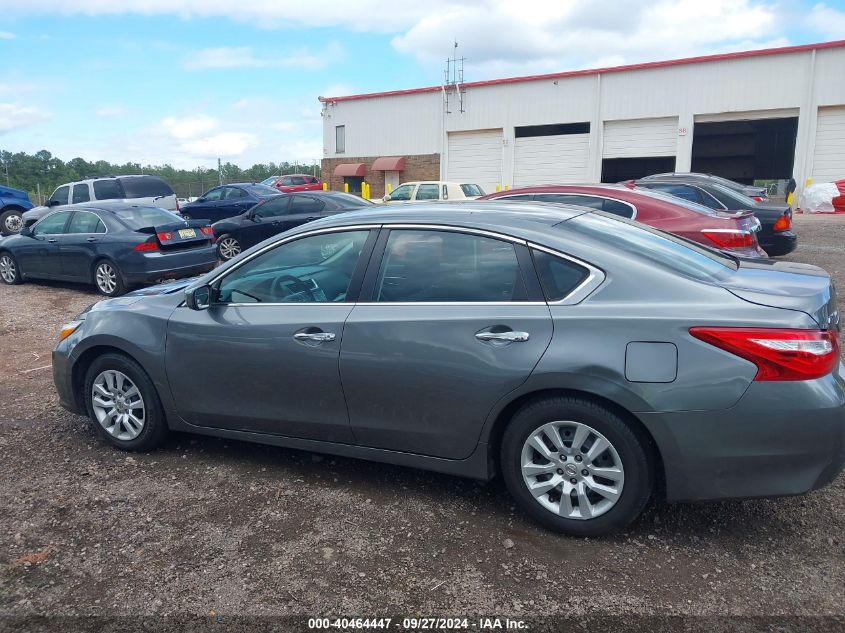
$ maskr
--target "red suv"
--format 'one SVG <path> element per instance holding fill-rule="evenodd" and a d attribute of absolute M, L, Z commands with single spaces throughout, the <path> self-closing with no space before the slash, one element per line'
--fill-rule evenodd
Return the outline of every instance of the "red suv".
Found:
<path fill-rule="evenodd" d="M 265 181 L 265 184 L 269 184 L 282 192 L 286 193 L 290 192 L 309 191 L 322 190 L 322 183 L 319 178 L 306 174 L 289 174 L 291 175 L 278 176 L 272 184 Z"/>
<path fill-rule="evenodd" d="M 482 196 L 481 200 L 495 199 L 504 200 L 549 202 L 588 207 L 632 219 L 705 245 L 745 257 L 768 257 L 760 247 L 756 237 L 761 225 L 751 212 L 727 213 L 715 211 L 704 206 L 652 190 L 638 189 L 634 191 L 622 185 L 561 185 L 539 186 L 498 192 Z"/>

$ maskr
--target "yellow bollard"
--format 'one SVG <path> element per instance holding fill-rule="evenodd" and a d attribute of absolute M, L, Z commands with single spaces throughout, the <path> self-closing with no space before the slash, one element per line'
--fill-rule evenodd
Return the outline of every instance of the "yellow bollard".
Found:
<path fill-rule="evenodd" d="M 367 184 L 365 180 L 362 184 L 361 196 L 364 200 L 368 198 L 367 192 L 368 186 L 368 182 Z"/>
<path fill-rule="evenodd" d="M 345 182 L 344 185 L 344 192 L 347 193 L 349 192 L 349 186 L 348 182 Z"/>
<path fill-rule="evenodd" d="M 328 189 L 328 184 L 327 182 L 323 182 L 322 185 L 322 189 L 323 191 L 327 191 Z"/>
<path fill-rule="evenodd" d="M 495 187 L 495 191 L 498 192 L 500 191 L 500 186 L 497 184 Z"/>
<path fill-rule="evenodd" d="M 392 187 L 391 183 L 388 183 L 387 186 L 387 192 L 388 194 L 392 192 Z"/>
<path fill-rule="evenodd" d="M 507 185 L 504 185 L 504 189 L 506 192 L 509 188 L 509 185 L 505 184 Z"/>

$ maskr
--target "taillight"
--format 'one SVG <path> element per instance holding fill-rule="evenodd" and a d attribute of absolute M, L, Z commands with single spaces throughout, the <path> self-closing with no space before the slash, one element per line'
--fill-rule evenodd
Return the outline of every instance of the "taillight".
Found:
<path fill-rule="evenodd" d="M 172 232 L 161 232 L 156 234 L 159 241 L 163 242 L 171 240 L 173 236 Z"/>
<path fill-rule="evenodd" d="M 761 196 L 750 196 L 752 200 L 756 201 L 757 202 L 763 202 L 764 200 L 765 199 Z"/>
<path fill-rule="evenodd" d="M 777 220 L 774 225 L 774 231 L 788 231 L 791 227 L 791 218 L 785 214 L 780 216 Z"/>
<path fill-rule="evenodd" d="M 722 327 L 694 327 L 689 330 L 694 337 L 754 363 L 758 369 L 754 381 L 790 381 L 815 379 L 826 375 L 833 371 L 839 361 L 839 348 L 836 332 L 829 330 L 812 330 Z"/>
<path fill-rule="evenodd" d="M 157 251 L 158 249 L 158 243 L 152 239 L 147 241 L 140 243 L 134 246 L 133 250 L 142 252 Z"/>
<path fill-rule="evenodd" d="M 213 235 L 213 230 L 211 226 L 205 226 L 200 228 L 200 230 L 203 234 L 208 235 Z"/>
<path fill-rule="evenodd" d="M 705 229 L 701 232 L 719 248 L 723 249 L 756 248 L 756 240 L 754 234 L 750 231 L 731 229 Z"/>

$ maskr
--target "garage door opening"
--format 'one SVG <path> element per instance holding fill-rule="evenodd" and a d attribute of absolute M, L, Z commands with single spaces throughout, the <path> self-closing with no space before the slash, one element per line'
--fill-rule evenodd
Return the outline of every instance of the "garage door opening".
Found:
<path fill-rule="evenodd" d="M 694 128 L 692 155 L 692 171 L 718 175 L 745 184 L 752 184 L 756 180 L 769 180 L 788 179 L 792 176 L 798 121 L 797 117 L 711 122 L 696 122 Z"/>
<path fill-rule="evenodd" d="M 602 166 L 601 182 L 612 183 L 641 178 L 652 174 L 670 172 L 675 170 L 676 156 L 661 156 L 656 157 L 612 158 L 603 159 Z"/>

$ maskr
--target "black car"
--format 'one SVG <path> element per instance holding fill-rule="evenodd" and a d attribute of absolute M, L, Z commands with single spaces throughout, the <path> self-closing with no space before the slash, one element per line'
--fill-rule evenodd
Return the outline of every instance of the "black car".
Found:
<path fill-rule="evenodd" d="M 373 203 L 354 195 L 332 191 L 316 191 L 283 194 L 264 201 L 240 215 L 216 222 L 212 226 L 216 238 L 219 257 L 224 260 L 230 259 L 246 249 L 272 236 L 316 219 L 373 205 Z"/>
<path fill-rule="evenodd" d="M 194 201 L 181 207 L 181 215 L 187 219 L 205 219 L 212 222 L 241 214 L 258 203 L 280 194 L 279 190 L 259 183 L 233 183 L 212 188 Z"/>
<path fill-rule="evenodd" d="M 722 177 L 709 174 L 691 172 L 683 173 L 675 172 L 650 175 L 643 178 L 640 180 L 656 180 L 671 179 L 677 177 L 682 177 L 688 181 L 702 184 L 713 183 L 723 186 L 738 192 L 747 196 L 758 202 L 766 202 L 768 195 L 766 188 L 752 185 L 745 185 Z"/>
<path fill-rule="evenodd" d="M 693 201 L 718 211 L 751 211 L 760 222 L 761 228 L 757 236 L 760 246 L 771 256 L 786 255 L 797 248 L 797 236 L 792 230 L 792 211 L 789 205 L 756 202 L 747 196 L 715 182 L 701 182 L 694 180 L 689 180 L 685 174 L 677 174 L 660 179 L 656 178 L 648 178 L 635 181 L 635 185 L 662 191 L 680 198 Z"/>
<path fill-rule="evenodd" d="M 45 279 L 91 283 L 105 296 L 118 296 L 131 286 L 167 279 L 193 276 L 209 271 L 217 262 L 212 230 L 206 221 L 194 220 L 186 221 L 172 213 L 156 207 L 114 202 L 100 202 L 61 206 L 30 227 L 25 227 L 16 235 L 0 239 L 0 279 L 7 284 L 17 284 L 30 279 Z"/>

